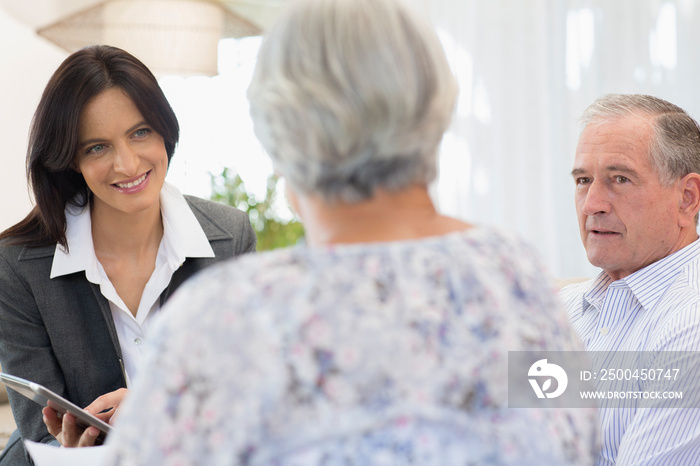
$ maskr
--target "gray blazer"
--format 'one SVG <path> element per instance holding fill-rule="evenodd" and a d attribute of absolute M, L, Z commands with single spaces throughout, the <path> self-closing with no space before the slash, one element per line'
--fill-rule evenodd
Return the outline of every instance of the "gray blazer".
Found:
<path fill-rule="evenodd" d="M 99 396 L 125 386 L 121 350 L 108 302 L 102 295 L 97 285 L 89 283 L 83 272 L 49 279 L 55 246 L 31 248 L 0 243 L 0 365 L 4 372 L 31 380 L 47 387 L 79 406 L 86 406 Z M 181 283 L 200 270 L 218 261 L 255 250 L 256 238 L 246 214 L 229 206 L 193 197 L 186 196 L 187 201 L 209 240 L 216 257 L 189 259 L 175 272 L 169 285 L 161 296 L 161 305 Z M 55 441 L 42 422 L 41 406 L 9 390 L 9 399 L 18 428 L 0 457 L 0 465 L 32 464 L 20 439 L 28 439 L 39 442 Z"/>

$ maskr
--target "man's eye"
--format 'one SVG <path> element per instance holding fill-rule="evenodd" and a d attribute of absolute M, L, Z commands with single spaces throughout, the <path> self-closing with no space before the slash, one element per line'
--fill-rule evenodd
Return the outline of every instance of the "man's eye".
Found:
<path fill-rule="evenodd" d="M 586 177 L 580 177 L 575 180 L 577 185 L 588 184 L 590 181 L 590 179 Z"/>
<path fill-rule="evenodd" d="M 629 179 L 624 176 L 615 176 L 615 182 L 620 183 L 625 183 L 629 181 Z"/>

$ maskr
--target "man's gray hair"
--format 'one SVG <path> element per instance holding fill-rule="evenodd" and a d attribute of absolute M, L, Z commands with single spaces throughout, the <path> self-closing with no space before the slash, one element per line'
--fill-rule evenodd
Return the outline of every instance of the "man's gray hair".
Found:
<path fill-rule="evenodd" d="M 395 191 L 417 184 L 426 185 L 435 179 L 437 172 L 437 150 L 443 135 L 450 123 L 457 93 L 457 85 L 437 36 L 430 26 L 397 0 L 299 0 L 294 2 L 264 38 L 248 94 L 256 135 L 271 158 L 275 167 L 295 191 L 314 194 L 327 201 L 357 202 L 372 197 L 377 188 Z"/>
<path fill-rule="evenodd" d="M 648 119 L 653 132 L 649 152 L 650 163 L 657 172 L 662 183 L 669 186 L 678 179 L 690 173 L 700 173 L 700 128 L 695 120 L 683 109 L 662 99 L 653 96 L 634 94 L 609 94 L 599 98 L 585 110 L 582 119 L 582 129 L 591 124 L 598 124 L 633 115 Z"/>

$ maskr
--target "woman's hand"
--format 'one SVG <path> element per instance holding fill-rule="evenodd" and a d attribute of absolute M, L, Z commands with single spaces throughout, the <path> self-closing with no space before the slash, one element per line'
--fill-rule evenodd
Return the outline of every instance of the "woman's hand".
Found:
<path fill-rule="evenodd" d="M 94 427 L 90 427 L 81 432 L 81 430 L 76 424 L 76 418 L 72 415 L 67 413 L 61 417 L 52 407 L 45 407 L 42 411 L 44 423 L 47 427 L 49 433 L 55 437 L 63 447 L 79 447 L 94 446 L 96 438 L 99 434 L 99 430 Z M 84 409 L 105 422 L 112 424 L 116 418 L 116 414 L 119 406 L 128 392 L 127 389 L 122 388 L 99 397 Z"/>
<path fill-rule="evenodd" d="M 119 407 L 124 398 L 129 391 L 123 387 L 118 390 L 108 393 L 97 398 L 89 405 L 84 409 L 91 414 L 99 418 L 106 423 L 113 424 L 116 419 L 116 415 Z"/>
<path fill-rule="evenodd" d="M 48 406 L 42 409 L 43 420 L 50 434 L 56 438 L 63 447 L 81 447 L 94 446 L 96 439 L 99 434 L 99 430 L 95 427 L 90 427 L 81 432 L 81 429 L 76 424 L 76 418 L 72 415 L 68 413 L 61 416 L 53 409 Z"/>

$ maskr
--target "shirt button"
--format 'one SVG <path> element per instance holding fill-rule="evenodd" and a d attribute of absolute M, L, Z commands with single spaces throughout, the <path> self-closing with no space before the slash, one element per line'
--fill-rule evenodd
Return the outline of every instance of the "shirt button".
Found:
<path fill-rule="evenodd" d="M 142 342 L 143 341 L 139 338 L 135 338 L 137 339 L 134 339 L 134 344 L 136 345 L 140 345 Z"/>
<path fill-rule="evenodd" d="M 604 327 L 599 330 L 600 335 L 604 336 L 608 334 L 609 333 L 609 329 L 608 327 Z"/>

